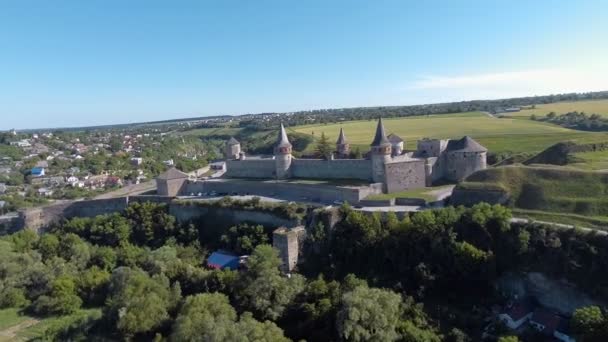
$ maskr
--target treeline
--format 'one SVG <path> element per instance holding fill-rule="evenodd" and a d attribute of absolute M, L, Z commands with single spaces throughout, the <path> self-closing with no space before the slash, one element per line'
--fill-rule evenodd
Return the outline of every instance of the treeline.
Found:
<path fill-rule="evenodd" d="M 534 115 L 530 116 L 532 120 L 544 121 L 553 123 L 568 128 L 586 131 L 608 131 L 608 119 L 598 114 L 588 114 L 581 112 L 574 111 L 562 114 L 556 114 L 555 112 L 551 112 L 540 118 Z"/>
<path fill-rule="evenodd" d="M 296 273 L 286 278 L 279 270 L 278 251 L 269 246 L 260 227 L 243 225 L 229 229 L 221 238 L 222 243 L 252 251 L 244 270 L 238 271 L 206 269 L 203 264 L 207 253 L 203 237 L 192 224 L 178 225 L 162 204 L 133 204 L 124 213 L 87 218 L 76 218 L 57 225 L 41 236 L 30 230 L 21 231 L 0 240 L 0 307 L 20 308 L 26 313 L 37 316 L 62 316 L 61 324 L 50 325 L 42 335 L 42 340 L 154 340 L 187 341 L 196 340 L 219 341 L 289 341 L 287 336 L 300 334 L 300 327 L 316 325 L 321 329 L 304 333 L 312 340 L 390 340 L 411 335 L 417 341 L 439 341 L 439 336 L 430 324 L 426 313 L 411 298 L 389 290 L 370 287 L 366 281 L 350 275 L 339 281 L 329 281 L 320 276 L 309 280 Z"/>
<path fill-rule="evenodd" d="M 421 115 L 456 113 L 475 111 L 499 112 L 505 108 L 527 106 L 565 101 L 573 101 L 603 99 L 608 99 L 608 91 L 600 92 L 556 94 L 552 95 L 490 100 L 480 100 L 421 105 L 401 106 L 362 107 L 350 108 L 326 109 L 303 111 L 291 113 L 273 113 L 250 115 L 239 123 L 241 127 L 247 127 L 257 130 L 262 130 L 268 127 L 276 127 L 281 121 L 287 126 L 326 123 L 334 123 L 342 121 L 359 120 L 370 120 L 380 118 L 403 117 Z"/>
<path fill-rule="evenodd" d="M 592 295 L 605 299 L 608 282 L 608 240 L 607 236 L 573 230 L 557 230 L 535 225 L 511 225 L 509 209 L 483 204 L 467 209 L 461 207 L 419 212 L 400 220 L 393 214 L 371 215 L 343 206 L 336 215 L 339 222 L 332 231 L 319 224 L 309 230 L 300 271 L 288 277 L 280 274 L 278 252 L 269 245 L 271 228 L 247 224 L 227 228 L 217 217 L 210 216 L 179 225 L 164 205 L 135 203 L 124 212 L 92 218 L 75 218 L 57 225 L 40 236 L 28 229 L 0 239 L 0 306 L 18 308 L 35 316 L 61 316 L 67 318 L 45 330 L 44 340 L 136 340 L 281 341 L 306 339 L 312 341 L 477 341 L 490 305 L 502 302 L 494 293 L 493 282 L 504 272 L 536 270 L 572 282 Z M 206 269 L 204 262 L 208 252 L 217 248 L 225 248 L 250 254 L 244 269 L 238 271 Z M 603 314 L 588 308 L 578 314 L 577 324 L 584 326 L 603 326 Z M 601 317 L 602 321 L 585 322 L 584 317 Z M 604 329 L 593 333 L 605 338 Z"/>

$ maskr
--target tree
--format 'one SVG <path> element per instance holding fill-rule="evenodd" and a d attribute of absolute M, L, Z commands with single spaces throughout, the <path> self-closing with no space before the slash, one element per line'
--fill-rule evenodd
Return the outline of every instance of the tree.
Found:
<path fill-rule="evenodd" d="M 333 149 L 328 139 L 325 135 L 323 131 L 320 138 L 317 143 L 315 150 L 317 157 L 327 159 L 329 159 L 330 156 L 333 150 Z"/>
<path fill-rule="evenodd" d="M 279 341 L 289 341 L 284 336 L 282 330 L 270 321 L 260 322 L 254 319 L 250 313 L 245 312 L 237 323 L 237 314 L 225 295 L 218 293 L 206 293 L 188 297 L 181 309 L 173 326 L 173 332 L 170 340 L 177 341 L 266 341 L 270 342 Z"/>
<path fill-rule="evenodd" d="M 180 311 L 173 326 L 173 332 L 170 338 L 175 341 L 221 341 L 228 340 L 228 336 L 231 330 L 233 330 L 237 315 L 235 310 L 229 303 L 228 299 L 225 295 L 217 293 L 207 293 L 187 297 L 185 302 Z"/>
<path fill-rule="evenodd" d="M 127 208 L 125 214 L 131 223 L 132 231 L 132 241 L 139 245 L 146 245 L 150 247 L 159 247 L 163 245 L 166 239 L 174 235 L 175 231 L 175 217 L 168 214 L 166 205 L 144 202 L 146 203 L 133 203 Z"/>
<path fill-rule="evenodd" d="M 344 294 L 342 298 L 342 307 L 338 313 L 337 318 L 337 327 L 340 337 L 349 341 L 396 341 L 399 337 L 397 327 L 399 323 L 401 314 L 401 297 L 397 294 L 391 291 L 361 286 L 356 288 L 352 291 Z"/>
<path fill-rule="evenodd" d="M 49 314 L 69 314 L 75 312 L 82 304 L 82 300 L 76 294 L 76 287 L 74 279 L 68 276 L 64 276 L 56 278 L 52 283 L 52 289 L 49 295 L 41 295 L 33 304 L 33 308 L 34 312 L 44 315 Z"/>
<path fill-rule="evenodd" d="M 271 246 L 267 245 L 259 245 L 254 251 L 248 259 L 246 271 L 242 273 L 239 283 L 241 287 L 237 292 L 237 297 L 241 305 L 247 309 L 253 311 L 259 318 L 275 320 L 280 317 L 287 306 L 303 288 L 304 284 L 304 280 L 302 276 L 295 274 L 289 278 L 282 276 L 279 268 L 281 261 L 278 256 L 278 251 Z"/>
<path fill-rule="evenodd" d="M 516 336 L 503 336 L 498 339 L 498 342 L 518 342 L 519 340 L 520 339 Z"/>
<path fill-rule="evenodd" d="M 94 266 L 81 273 L 77 281 L 77 286 L 79 295 L 88 305 L 100 305 L 104 302 L 107 291 L 107 286 L 109 283 L 110 277 L 110 273 L 105 270 L 101 269 L 97 266 Z"/>
<path fill-rule="evenodd" d="M 605 341 L 608 337 L 608 329 L 605 327 L 607 322 L 601 310 L 598 306 L 587 306 L 575 310 L 572 317 L 572 327 L 573 331 L 577 337 L 577 340 L 588 341 Z"/>
<path fill-rule="evenodd" d="M 125 336 L 129 337 L 141 333 L 149 333 L 160 327 L 169 317 L 169 311 L 173 302 L 180 298 L 171 298 L 168 279 L 164 276 L 150 277 L 144 272 L 138 269 L 132 269 L 125 267 L 118 267 L 112 274 L 110 281 L 107 300 L 105 309 L 107 317 L 116 324 L 116 328 Z"/>
<path fill-rule="evenodd" d="M 226 248 L 240 254 L 250 254 L 257 246 L 268 242 L 268 237 L 263 226 L 261 225 L 250 225 L 246 223 L 229 228 L 227 233 L 221 236 L 221 240 L 224 244 Z"/>

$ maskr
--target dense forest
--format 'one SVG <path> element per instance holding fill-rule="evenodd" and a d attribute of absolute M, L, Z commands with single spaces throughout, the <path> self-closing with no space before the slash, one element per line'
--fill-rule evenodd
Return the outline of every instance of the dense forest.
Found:
<path fill-rule="evenodd" d="M 249 224 L 227 227 L 216 217 L 204 217 L 191 222 L 177 223 L 164 205 L 135 203 L 123 212 L 91 218 L 75 218 L 56 225 L 40 236 L 27 229 L 0 239 L 0 307 L 18 309 L 36 317 L 59 316 L 69 317 L 45 331 L 43 340 L 58 340 L 283 341 L 305 339 L 309 341 L 477 341 L 490 306 L 503 300 L 494 292 L 493 283 L 504 272 L 540 270 L 548 275 L 567 279 L 592 295 L 604 299 L 608 297 L 608 240 L 606 236 L 574 230 L 558 230 L 536 225 L 510 225 L 510 211 L 504 207 L 481 204 L 469 209 L 461 207 L 419 212 L 401 219 L 390 213 L 384 216 L 364 214 L 345 205 L 336 212 L 339 222 L 332 230 L 326 229 L 323 218 L 308 233 L 299 272 L 286 276 L 279 271 L 278 251 L 270 246 L 272 228 Z M 589 307 L 575 313 L 575 328 L 579 336 L 591 341 L 608 336 L 604 314 L 599 308 Z M 250 254 L 245 267 L 238 271 L 208 269 L 204 266 L 207 255 L 218 247 Z M 288 215 L 302 215 L 301 208 L 278 205 L 267 208 Z M 218 206 L 261 204 L 225 201 Z M 321 218 L 329 212 L 318 212 Z"/>

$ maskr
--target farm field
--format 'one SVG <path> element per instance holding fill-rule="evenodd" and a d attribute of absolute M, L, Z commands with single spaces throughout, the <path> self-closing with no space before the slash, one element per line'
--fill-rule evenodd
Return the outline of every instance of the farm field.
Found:
<path fill-rule="evenodd" d="M 395 133 L 406 141 L 406 148 L 415 148 L 416 141 L 425 137 L 440 138 L 460 138 L 465 135 L 469 135 L 495 153 L 510 152 L 518 153 L 539 151 L 559 141 L 570 140 L 582 143 L 591 142 L 608 141 L 608 133 L 594 133 L 577 131 L 546 123 L 527 120 L 519 120 L 508 118 L 499 119 L 490 117 L 480 112 L 465 113 L 388 119 L 384 120 L 385 127 L 388 133 Z M 289 129 L 295 132 L 308 134 L 318 137 L 323 133 L 332 141 L 336 139 L 342 126 L 347 138 L 353 147 L 360 147 L 362 151 L 367 151 L 374 134 L 376 126 L 375 119 L 365 121 L 352 121 L 334 124 L 297 126 Z"/>
<path fill-rule="evenodd" d="M 575 158 L 576 162 L 568 165 L 570 166 L 583 169 L 592 170 L 597 170 L 608 171 L 608 150 L 603 151 L 599 151 L 578 153 L 574 153 L 573 156 Z"/>
<path fill-rule="evenodd" d="M 537 116 L 544 116 L 552 111 L 558 114 L 561 114 L 574 111 L 583 112 L 590 114 L 595 113 L 603 116 L 608 117 L 608 100 L 589 100 L 583 101 L 560 102 L 548 104 L 544 104 L 536 105 L 536 109 L 527 109 L 514 113 L 502 113 L 501 115 L 509 117 L 520 118 L 524 117 L 528 118 L 533 114 Z"/>

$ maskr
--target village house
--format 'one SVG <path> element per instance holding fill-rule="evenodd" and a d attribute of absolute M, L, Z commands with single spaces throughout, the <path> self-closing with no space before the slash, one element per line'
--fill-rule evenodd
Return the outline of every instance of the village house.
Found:
<path fill-rule="evenodd" d="M 41 196 L 45 197 L 49 197 L 52 196 L 53 192 L 54 191 L 47 188 L 39 188 L 37 191 L 37 193 Z"/>
<path fill-rule="evenodd" d="M 4 194 L 6 192 L 7 188 L 5 183 L 0 183 L 0 194 Z"/>

